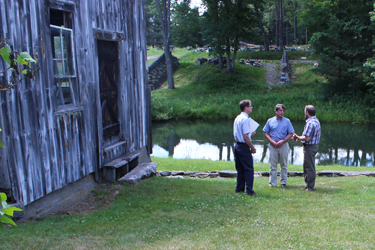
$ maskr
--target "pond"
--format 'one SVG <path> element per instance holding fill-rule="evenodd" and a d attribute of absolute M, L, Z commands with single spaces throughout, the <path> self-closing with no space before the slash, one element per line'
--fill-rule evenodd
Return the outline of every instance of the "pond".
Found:
<path fill-rule="evenodd" d="M 153 138 L 153 152 L 151 156 L 160 157 L 172 157 L 178 159 L 202 159 L 230 161 L 234 161 L 234 148 L 235 142 L 233 136 L 233 120 L 227 120 L 204 121 L 200 120 L 193 121 L 186 120 L 181 121 L 153 122 L 152 128 Z M 373 167 L 375 164 L 375 124 L 365 125 L 338 123 L 321 123 L 322 133 L 318 152 L 316 156 L 316 164 L 321 165 L 338 164 L 350 166 L 362 166 Z M 265 138 L 262 131 L 266 121 L 257 121 L 260 125 L 252 139 L 257 152 L 253 157 L 255 163 L 268 163 L 269 156 L 268 147 L 268 142 Z M 301 142 L 294 143 L 291 139 L 289 142 L 290 149 L 289 158 L 289 164 L 303 165 L 303 148 Z M 304 122 L 292 122 L 295 130 L 297 134 L 301 135 L 304 127 Z"/>

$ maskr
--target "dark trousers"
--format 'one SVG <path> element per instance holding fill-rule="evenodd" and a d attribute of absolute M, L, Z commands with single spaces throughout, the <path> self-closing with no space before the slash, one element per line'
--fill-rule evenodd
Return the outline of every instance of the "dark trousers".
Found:
<path fill-rule="evenodd" d="M 246 194 L 250 194 L 254 193 L 253 187 L 254 177 L 253 158 L 248 145 L 246 144 L 241 144 L 237 143 L 235 146 L 235 150 L 234 154 L 235 160 L 235 164 L 237 172 L 237 181 L 236 192 L 243 192 L 245 189 L 245 183 L 246 185 Z"/>
<path fill-rule="evenodd" d="M 304 173 L 304 177 L 305 183 L 307 188 L 314 190 L 315 188 L 316 171 L 315 166 L 315 156 L 318 150 L 318 144 L 314 145 L 304 145 L 303 149 L 304 155 L 303 167 Z"/>

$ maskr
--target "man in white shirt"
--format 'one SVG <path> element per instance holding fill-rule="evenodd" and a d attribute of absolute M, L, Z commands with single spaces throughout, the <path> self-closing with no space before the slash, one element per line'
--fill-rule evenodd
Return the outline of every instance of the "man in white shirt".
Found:
<path fill-rule="evenodd" d="M 254 176 L 253 159 L 252 154 L 257 152 L 251 140 L 250 129 L 250 124 L 249 115 L 252 111 L 252 106 L 250 100 L 244 100 L 239 103 L 241 112 L 236 118 L 234 122 L 233 128 L 234 138 L 236 142 L 234 155 L 235 159 L 235 164 L 237 172 L 237 184 L 235 192 L 237 193 L 245 191 L 245 183 L 246 185 L 246 194 L 253 196 L 257 194 L 253 189 Z M 254 130 L 253 134 L 256 132 Z"/>

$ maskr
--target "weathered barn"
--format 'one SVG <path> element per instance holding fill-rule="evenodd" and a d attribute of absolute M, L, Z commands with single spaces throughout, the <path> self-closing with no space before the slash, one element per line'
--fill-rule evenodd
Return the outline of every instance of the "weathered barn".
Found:
<path fill-rule="evenodd" d="M 0 149 L 0 191 L 7 193 L 9 198 L 26 206 L 43 197 L 91 175 L 97 182 L 103 176 L 103 167 L 117 158 L 127 156 L 134 158 L 145 151 L 149 157 L 151 146 L 150 91 L 147 85 L 147 64 L 145 26 L 145 0 L 1 0 L 0 5 L 0 37 L 8 37 L 8 42 L 14 50 L 27 52 L 38 60 L 36 66 L 40 68 L 35 80 L 27 80 L 17 85 L 14 89 L 0 93 L 0 138 L 6 147 Z M 8 72 L 0 76 L 3 80 L 10 76 Z M 0 69 L 4 69 L 7 65 L 1 60 Z"/>

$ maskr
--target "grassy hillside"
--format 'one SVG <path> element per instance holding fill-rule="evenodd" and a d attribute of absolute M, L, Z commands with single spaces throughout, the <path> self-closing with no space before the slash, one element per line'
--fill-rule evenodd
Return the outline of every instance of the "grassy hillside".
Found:
<path fill-rule="evenodd" d="M 286 105 L 288 118 L 295 120 L 304 120 L 303 111 L 305 105 L 311 104 L 317 107 L 317 115 L 321 121 L 333 122 L 334 121 L 343 122 L 366 123 L 374 121 L 370 115 L 366 106 L 366 100 L 349 100 L 339 96 L 328 99 L 324 93 L 324 78 L 315 74 L 312 70 L 313 66 L 304 64 L 295 64 L 293 68 L 293 83 L 282 85 L 267 85 L 265 79 L 266 70 L 264 68 L 252 67 L 236 63 L 234 74 L 227 74 L 217 66 L 204 64 L 198 66 L 194 65 L 195 59 L 203 57 L 208 58 L 208 53 L 191 51 L 180 58 L 180 68 L 174 73 L 176 90 L 171 90 L 164 88 L 152 92 L 152 114 L 154 120 L 181 119 L 233 119 L 239 112 L 238 102 L 244 99 L 251 99 L 254 107 L 252 117 L 258 120 L 264 120 L 274 115 L 273 109 L 276 103 L 282 103 Z M 241 52 L 237 58 L 254 58 L 263 60 L 263 57 L 269 58 L 278 52 Z M 288 52 L 289 58 L 299 58 L 303 56 L 309 57 L 308 52 L 300 52 L 291 54 L 295 52 Z"/>

